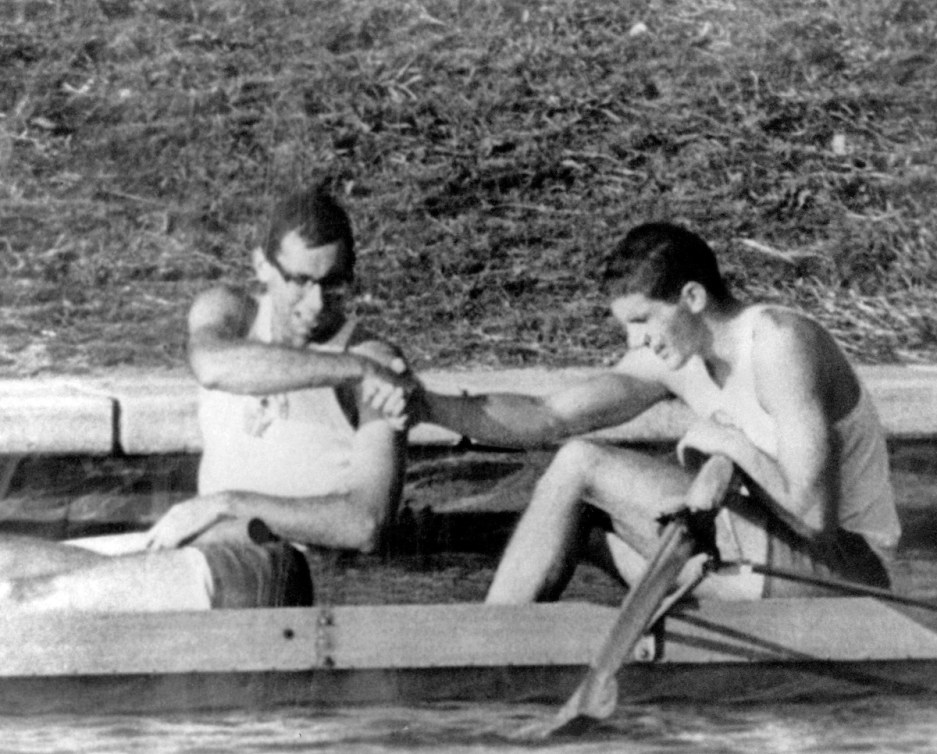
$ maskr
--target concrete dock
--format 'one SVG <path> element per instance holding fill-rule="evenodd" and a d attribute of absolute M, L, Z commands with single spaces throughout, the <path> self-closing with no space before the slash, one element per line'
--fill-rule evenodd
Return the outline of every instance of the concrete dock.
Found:
<path fill-rule="evenodd" d="M 0 455 L 61 454 L 101 455 L 116 454 L 138 455 L 197 452 L 202 448 L 196 417 L 198 386 L 188 371 L 137 371 L 122 369 L 113 373 L 23 380 L 0 380 L 0 414 L 4 417 L 0 433 Z M 876 403 L 890 438 L 897 440 L 937 439 L 937 365 L 921 366 L 868 366 L 858 368 Z M 544 394 L 600 371 L 587 368 L 568 369 L 525 369 L 478 371 L 429 371 L 419 374 L 430 389 L 450 393 L 500 391 Z M 650 442 L 676 440 L 690 422 L 689 411 L 675 402 L 661 403 L 638 419 L 598 434 L 619 441 Z M 412 445 L 451 445 L 461 438 L 442 427 L 423 424 L 410 431 Z"/>

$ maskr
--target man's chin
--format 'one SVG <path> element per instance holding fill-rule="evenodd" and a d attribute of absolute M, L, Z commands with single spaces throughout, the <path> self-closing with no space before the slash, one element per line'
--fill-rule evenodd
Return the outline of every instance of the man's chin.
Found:
<path fill-rule="evenodd" d="M 293 331 L 291 341 L 293 346 L 298 348 L 325 343 L 335 335 L 339 328 L 332 326 L 322 325 L 311 328 Z"/>
<path fill-rule="evenodd" d="M 660 357 L 669 371 L 677 371 L 685 365 L 688 359 L 681 354 L 668 351 Z"/>

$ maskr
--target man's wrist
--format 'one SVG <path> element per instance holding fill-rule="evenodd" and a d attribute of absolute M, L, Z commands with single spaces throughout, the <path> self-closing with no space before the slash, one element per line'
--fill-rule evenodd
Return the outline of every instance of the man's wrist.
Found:
<path fill-rule="evenodd" d="M 372 364 L 368 358 L 355 353 L 346 353 L 346 356 L 352 360 L 352 375 L 351 380 L 354 382 L 360 382 L 372 374 L 374 370 Z"/>
<path fill-rule="evenodd" d="M 219 519 L 224 518 L 236 518 L 239 514 L 240 503 L 242 496 L 236 491 L 225 490 L 216 494 L 215 499 L 215 510 Z"/>

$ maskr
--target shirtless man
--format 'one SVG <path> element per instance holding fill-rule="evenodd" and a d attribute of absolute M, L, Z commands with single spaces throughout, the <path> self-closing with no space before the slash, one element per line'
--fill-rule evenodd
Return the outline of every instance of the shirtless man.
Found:
<path fill-rule="evenodd" d="M 660 458 L 582 438 L 565 442 L 540 480 L 494 577 L 487 599 L 493 603 L 514 603 L 557 598 L 585 550 L 588 505 L 606 513 L 609 524 L 598 538 L 626 583 L 641 577 L 658 538 L 658 517 L 679 507 L 693 477 L 692 461 L 715 453 L 729 456 L 744 476 L 743 494 L 733 496 L 717 517 L 717 543 L 723 558 L 774 565 L 886 587 L 889 582 L 882 558 L 897 543 L 899 529 L 890 482 L 885 439 L 869 395 L 833 338 L 813 319 L 781 307 L 743 304 L 728 292 L 710 247 L 694 233 L 665 223 L 637 226 L 615 249 L 605 270 L 613 314 L 627 333 L 628 351 L 617 365 L 602 375 L 543 398 L 504 393 L 467 397 L 425 393 L 415 415 L 482 441 L 503 446 L 540 446 L 630 420 L 664 398 L 679 397 L 698 417 L 676 448 L 678 459 Z M 695 593 L 738 600 L 810 592 L 809 588 L 743 571 L 708 575 Z"/>
<path fill-rule="evenodd" d="M 400 497 L 407 441 L 402 422 L 386 419 L 360 398 L 368 382 L 386 384 L 390 407 L 402 407 L 406 367 L 395 348 L 365 332 L 345 312 L 353 280 L 355 253 L 348 215 L 325 192 L 314 190 L 290 196 L 275 209 L 265 246 L 254 251 L 254 268 L 266 291 L 258 297 L 226 287 L 211 289 L 196 298 L 189 315 L 189 361 L 201 388 L 199 406 L 203 443 L 198 496 L 174 506 L 144 537 L 147 552 L 111 557 L 65 545 L 17 538 L 0 541 L 0 604 L 21 609 L 158 610 L 310 603 L 312 591 L 305 559 L 285 541 L 364 551 L 373 550 Z M 263 521 L 261 541 L 246 536 L 248 521 Z"/>

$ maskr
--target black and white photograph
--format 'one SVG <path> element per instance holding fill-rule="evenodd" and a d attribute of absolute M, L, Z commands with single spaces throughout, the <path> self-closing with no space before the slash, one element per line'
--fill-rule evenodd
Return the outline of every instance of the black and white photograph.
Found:
<path fill-rule="evenodd" d="M 341 752 L 776 753 L 933 752 L 937 747 L 937 5 L 919 0 L 0 0 L 0 750 L 14 754 Z"/>

